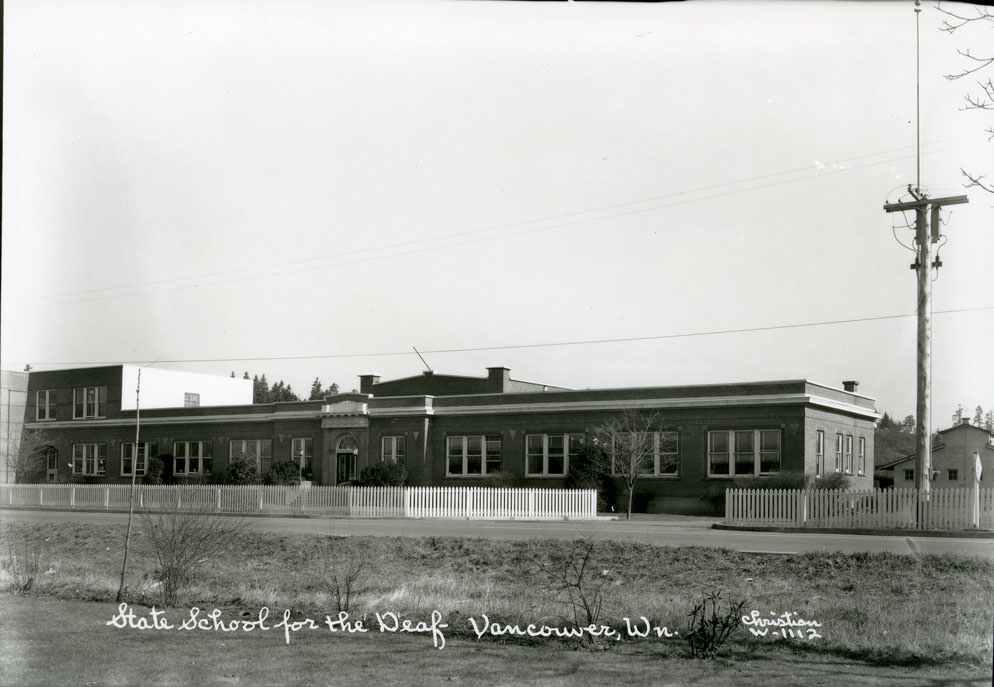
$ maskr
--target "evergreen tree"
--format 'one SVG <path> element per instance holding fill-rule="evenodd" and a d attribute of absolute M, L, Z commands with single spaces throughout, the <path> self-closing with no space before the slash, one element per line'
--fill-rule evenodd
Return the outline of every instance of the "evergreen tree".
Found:
<path fill-rule="evenodd" d="M 319 378 L 316 377 L 313 383 L 310 391 L 309 400 L 319 400 L 323 399 L 325 393 L 322 389 L 322 386 Z"/>
<path fill-rule="evenodd" d="M 300 400 L 292 390 L 291 385 L 286 384 L 282 379 L 272 386 L 269 393 L 269 402 L 283 402 L 298 401 Z"/>
<path fill-rule="evenodd" d="M 977 427 L 981 427 L 983 423 L 984 416 L 982 406 L 978 405 L 975 410 L 975 413 L 973 417 L 972 424 Z"/>
<path fill-rule="evenodd" d="M 257 375 L 253 377 L 253 403 L 267 403 L 271 402 L 271 395 L 268 382 L 264 373 L 260 379 Z"/>
<path fill-rule="evenodd" d="M 962 404 L 958 404 L 957 408 L 952 417 L 952 426 L 957 426 L 963 422 L 963 417 L 964 409 Z"/>
<path fill-rule="evenodd" d="M 984 417 L 983 428 L 989 432 L 994 432 L 994 411 L 987 411 Z"/>

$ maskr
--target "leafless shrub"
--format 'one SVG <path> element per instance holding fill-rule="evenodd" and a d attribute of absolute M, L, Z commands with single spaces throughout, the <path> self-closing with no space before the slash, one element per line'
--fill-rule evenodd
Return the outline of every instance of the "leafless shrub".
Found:
<path fill-rule="evenodd" d="M 8 554 L 5 567 L 11 578 L 10 592 L 18 593 L 26 593 L 31 589 L 39 573 L 40 567 L 40 553 L 32 546 L 28 542 L 24 542 L 21 555 L 17 553 L 16 548 L 12 543 L 8 543 Z"/>
<path fill-rule="evenodd" d="M 350 559 L 340 566 L 336 565 L 332 567 L 331 574 L 330 590 L 338 613 L 345 612 L 351 612 L 355 597 L 366 590 L 362 585 L 363 577 L 367 567 L 364 558 Z"/>
<path fill-rule="evenodd" d="M 714 658 L 733 630 L 737 628 L 740 622 L 741 612 L 746 602 L 742 601 L 737 603 L 730 601 L 722 608 L 720 592 L 712 592 L 703 597 L 702 601 L 695 606 L 690 614 L 691 621 L 687 637 L 693 658 Z"/>
<path fill-rule="evenodd" d="M 551 585 L 554 590 L 566 596 L 566 601 L 576 628 L 599 624 L 607 595 L 607 588 L 611 578 L 608 570 L 598 569 L 593 560 L 596 546 L 593 541 L 577 540 L 570 544 L 569 548 L 554 556 L 544 568 L 545 573 L 549 576 Z M 584 637 L 592 643 L 596 640 L 593 636 L 585 633 Z"/>
<path fill-rule="evenodd" d="M 193 582 L 202 566 L 219 547 L 229 545 L 244 529 L 244 521 L 210 512 L 172 510 L 167 512 L 154 514 L 143 514 L 144 523 L 151 546 L 159 566 L 158 575 L 161 586 L 162 602 L 168 607 L 176 604 L 178 593 Z"/>

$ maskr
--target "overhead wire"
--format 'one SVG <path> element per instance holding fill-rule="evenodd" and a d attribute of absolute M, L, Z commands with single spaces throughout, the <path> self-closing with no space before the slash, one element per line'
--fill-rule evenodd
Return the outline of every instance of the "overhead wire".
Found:
<path fill-rule="evenodd" d="M 47 305 L 59 305 L 144 295 L 182 289 L 190 289 L 234 283 L 301 273 L 422 253 L 476 243 L 496 240 L 648 212 L 665 208 L 792 183 L 903 160 L 909 155 L 865 164 L 818 171 L 815 175 L 783 180 L 736 189 L 695 198 L 683 199 L 622 212 L 585 218 L 491 236 L 468 239 L 408 250 L 294 269 L 290 271 L 258 274 L 191 284 L 176 284 L 156 289 L 146 289 L 142 287 L 196 279 L 209 279 L 251 270 L 256 271 L 283 267 L 367 252 L 372 252 L 466 236 L 547 221 L 553 219 L 570 217 L 672 197 L 693 194 L 705 189 L 714 189 L 794 173 L 799 170 L 809 171 L 808 167 L 790 171 L 757 176 L 746 180 L 728 182 L 636 201 L 631 201 L 580 211 L 482 229 L 454 233 L 441 237 L 421 239 L 298 261 L 213 273 L 196 277 L 180 278 L 115 287 L 108 287 L 65 293 L 60 296 L 50 296 Z M 122 289 L 143 289 L 75 299 L 70 296 Z M 905 149 L 905 147 L 879 153 L 862 155 L 829 164 L 840 164 L 845 161 L 865 158 Z M 942 152 L 947 149 L 931 151 Z"/>
<path fill-rule="evenodd" d="M 590 345 L 627 343 L 773 331 L 883 321 L 915 317 L 915 313 L 877 316 L 774 325 L 643 336 L 486 346 L 425 349 L 419 349 L 420 353 L 431 354 L 445 354 Z M 253 356 L 210 358 L 179 358 L 173 359 L 161 357 L 156 358 L 156 364 L 310 360 L 352 358 L 368 358 L 410 355 L 410 349 L 400 351 L 327 354 L 269 356 Z M 54 361 L 32 362 L 32 366 L 78 365 L 85 366 L 123 364 L 147 364 L 146 360 L 119 361 Z M 934 311 L 938 315 L 994 310 L 994 305 Z"/>

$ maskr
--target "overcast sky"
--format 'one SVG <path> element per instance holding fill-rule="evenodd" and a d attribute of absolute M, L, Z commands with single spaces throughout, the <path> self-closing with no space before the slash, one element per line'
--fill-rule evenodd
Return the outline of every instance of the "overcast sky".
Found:
<path fill-rule="evenodd" d="M 515 378 L 577 388 L 711 383 L 804 378 L 833 385 L 854 378 L 882 410 L 902 417 L 915 411 L 916 290 L 899 216 L 883 213 L 883 202 L 904 198 L 915 179 L 915 18 L 912 2 L 817 2 L 557 3 L 461 1 L 221 2 L 7 0 L 4 57 L 2 365 L 7 370 L 129 361 L 217 374 L 264 373 L 306 396 L 314 376 L 351 390 L 365 372 L 392 379 L 421 373 L 416 346 L 436 372 L 482 376 L 487 366 L 508 366 Z M 971 204 L 952 208 L 934 291 L 933 419 L 944 427 L 956 405 L 994 407 L 994 196 L 962 189 L 960 167 L 994 174 L 994 144 L 986 142 L 984 115 L 960 110 L 974 81 L 942 78 L 966 65 L 955 49 L 990 47 L 991 25 L 949 35 L 939 32 L 940 14 L 928 3 L 921 14 L 922 185 L 933 197 L 969 193 Z M 683 335 L 758 328 L 778 329 L 693 336 Z"/>

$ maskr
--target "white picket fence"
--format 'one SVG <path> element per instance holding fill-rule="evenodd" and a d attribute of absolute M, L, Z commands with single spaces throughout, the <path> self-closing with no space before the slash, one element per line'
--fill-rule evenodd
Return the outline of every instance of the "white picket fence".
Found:
<path fill-rule="evenodd" d="M 994 530 L 994 488 L 976 489 L 968 487 L 932 489 L 926 498 L 915 489 L 855 490 L 766 490 L 726 489 L 725 523 L 732 525 L 821 528 L 863 528 L 956 530 L 977 529 Z"/>
<path fill-rule="evenodd" d="M 302 514 L 357 517 L 506 519 L 592 519 L 596 517 L 596 490 L 521 489 L 469 487 L 363 487 L 248 485 L 135 485 L 135 509 L 142 511 L 182 510 L 239 514 Z M 2 484 L 0 488 L 0 507 L 29 507 L 53 509 L 128 511 L 131 485 L 96 485 L 48 484 L 18 485 Z"/>

